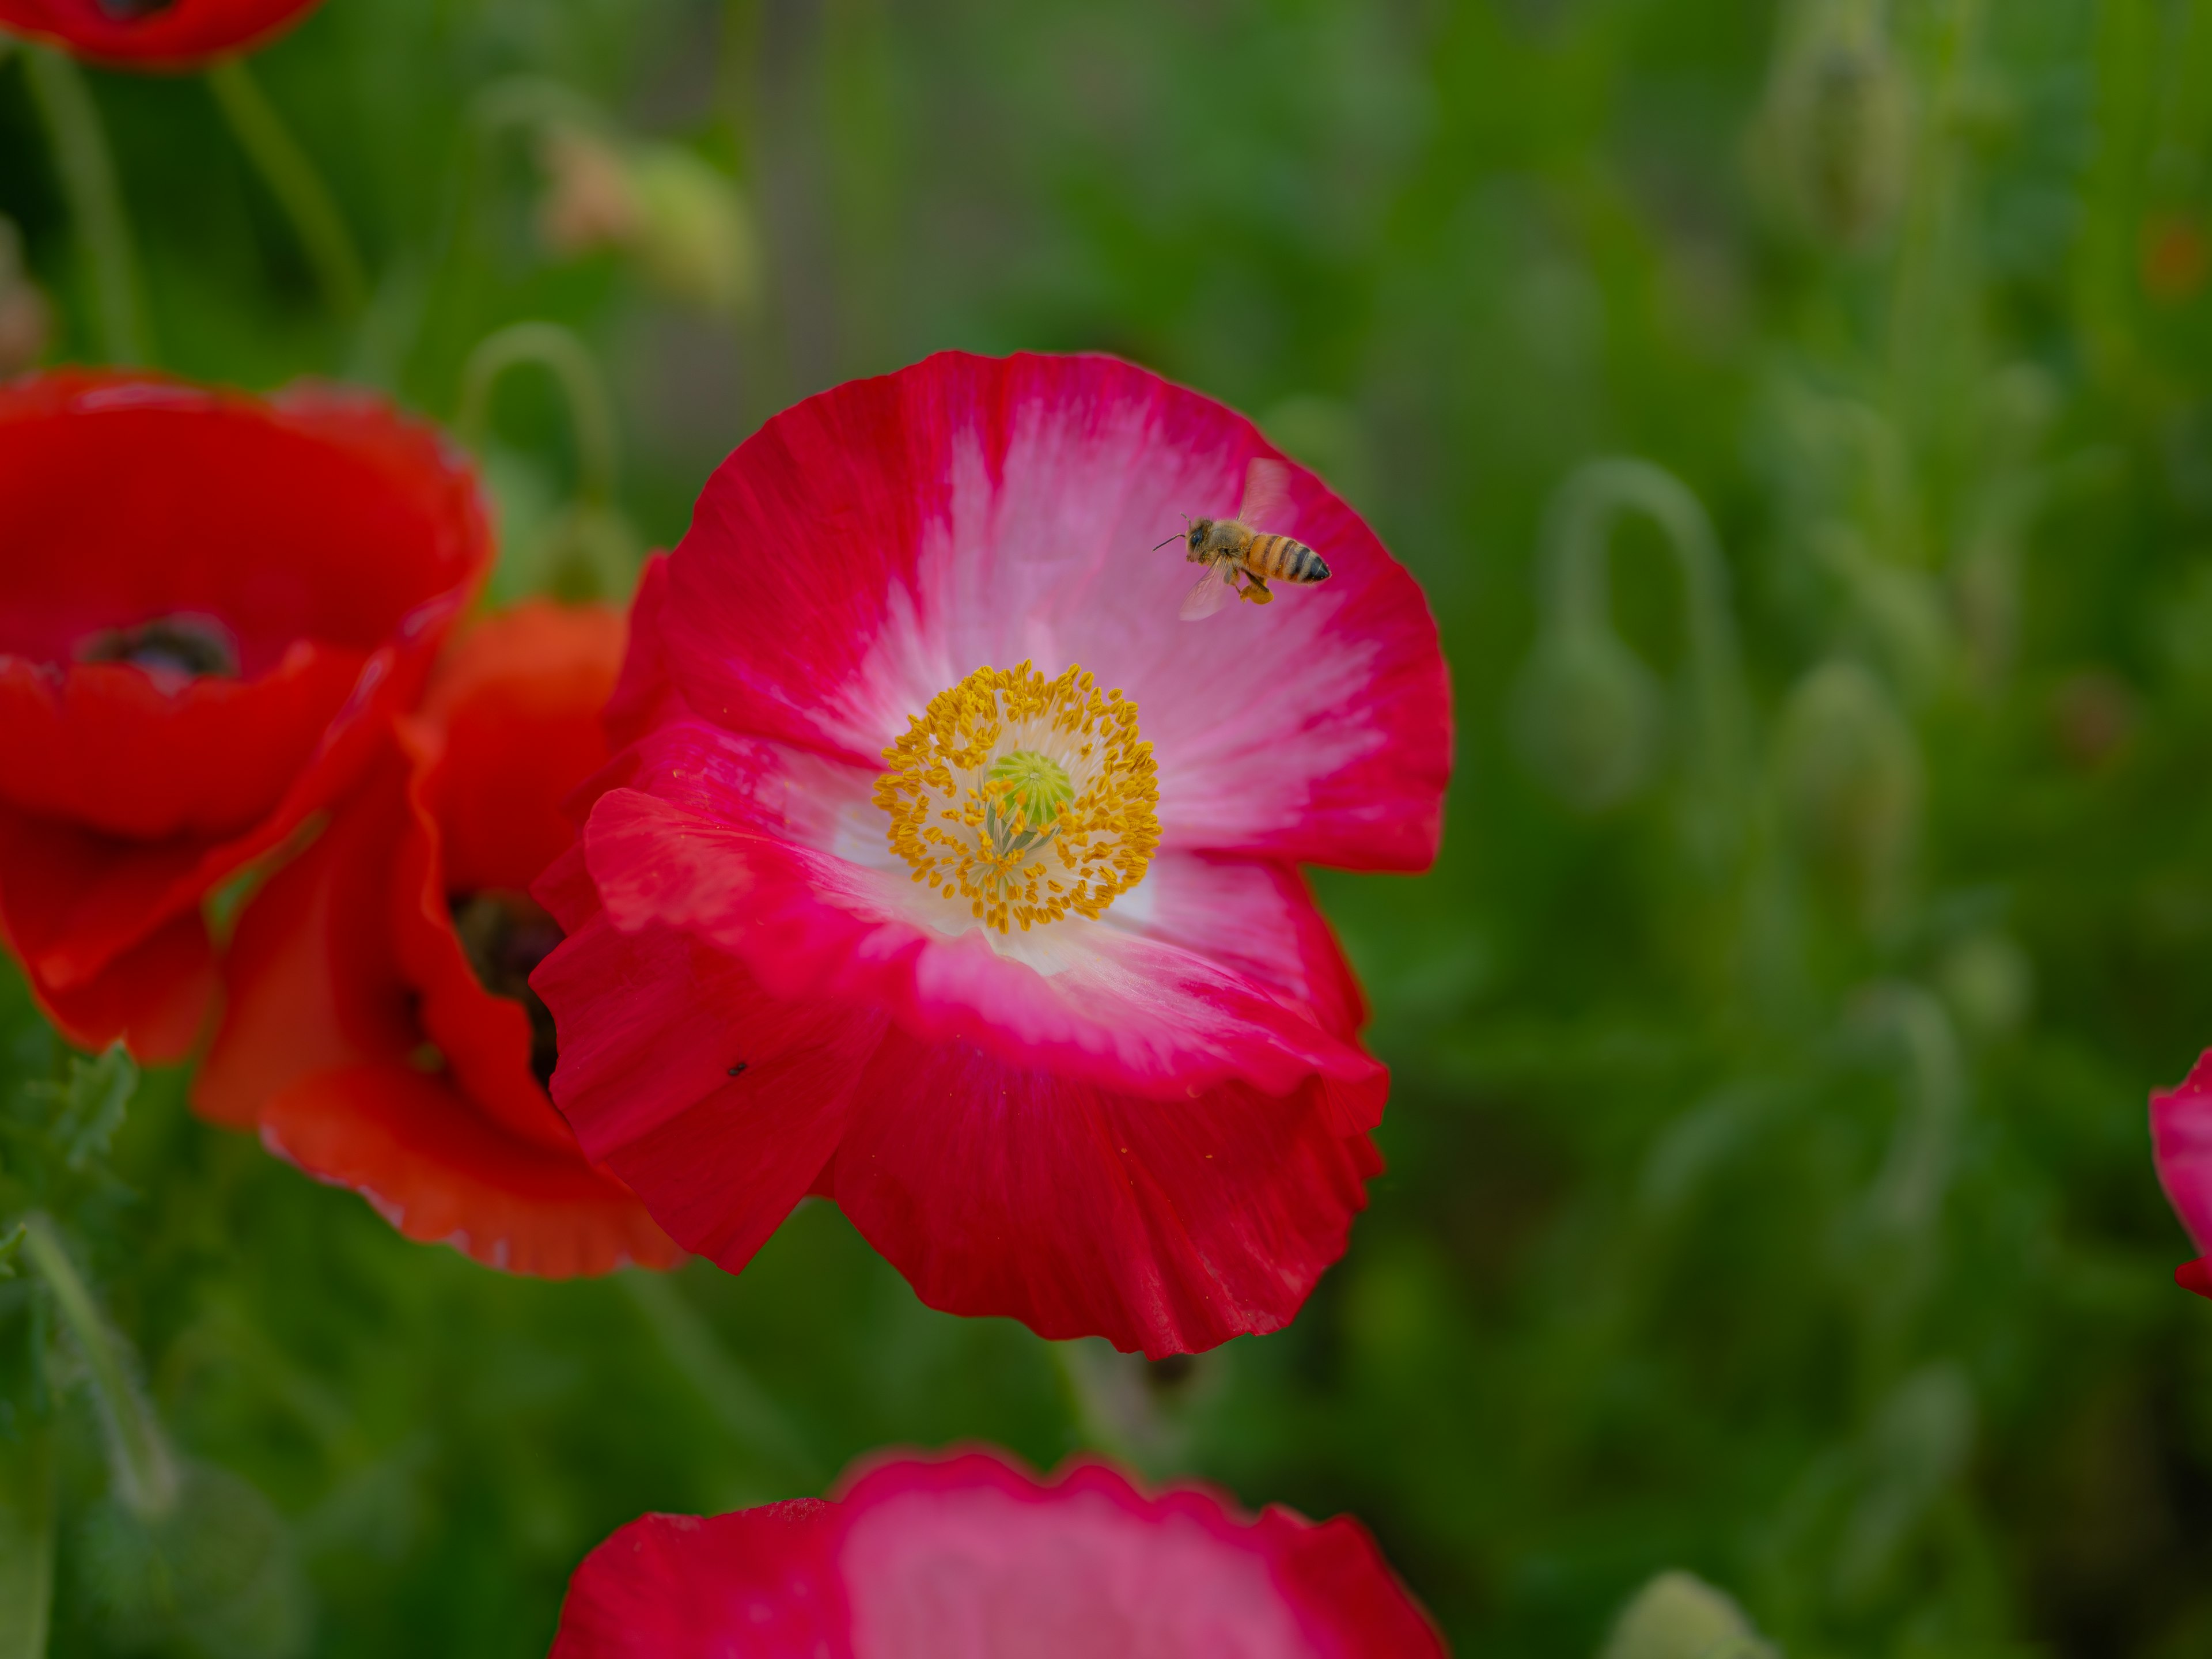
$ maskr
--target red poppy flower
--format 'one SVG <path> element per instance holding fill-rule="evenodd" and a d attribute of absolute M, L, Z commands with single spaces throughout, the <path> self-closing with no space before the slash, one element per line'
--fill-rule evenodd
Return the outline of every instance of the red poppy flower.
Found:
<path fill-rule="evenodd" d="M 413 700 L 444 634 L 482 575 L 490 541 L 471 476 L 432 433 L 361 394 L 303 387 L 268 401 L 130 375 L 70 372 L 0 386 L 0 928 L 46 1010 L 76 1042 L 97 1048 L 121 1036 L 146 1060 L 181 1058 L 198 1034 L 214 981 L 202 902 L 252 861 L 272 851 L 356 779 L 392 716 Z"/>
<path fill-rule="evenodd" d="M 187 70 L 261 46 L 310 13 L 320 0 L 0 0 L 0 31 L 13 32 L 58 46 L 81 57 L 118 66 L 156 70 Z"/>
<path fill-rule="evenodd" d="M 678 1253 L 620 1182 L 592 1169 L 544 1090 L 556 1054 L 551 1021 L 526 981 L 560 932 L 527 895 L 530 884 L 574 836 L 559 803 L 607 759 L 599 718 L 621 665 L 624 626 L 614 612 L 535 604 L 477 625 L 458 641 L 433 678 L 420 710 L 401 720 L 382 760 L 312 846 L 274 876 L 247 908 L 223 966 L 229 1004 L 193 1094 L 203 1114 L 236 1127 L 257 1127 L 269 1147 L 319 1178 L 361 1192 L 410 1238 L 448 1241 L 487 1265 L 548 1277 L 605 1272 L 629 1262 L 670 1266 Z"/>
<path fill-rule="evenodd" d="M 1110 1467 L 1085 1463 L 1042 1485 L 994 1455 L 971 1453 L 941 1461 L 896 1458 L 860 1474 L 836 1501 L 798 1500 L 710 1518 L 650 1515 L 620 1529 L 585 1559 L 571 1583 L 551 1659 L 703 1659 L 740 1651 L 757 1659 L 993 1659 L 999 1655 L 1151 1656 L 1169 1659 L 1443 1659 L 1445 1646 L 1358 1523 L 1343 1516 L 1317 1526 L 1279 1506 L 1247 1520 L 1212 1492 L 1183 1486 L 1148 1498 Z"/>
<path fill-rule="evenodd" d="M 2179 1088 L 2154 1095 L 2151 1104 L 2153 1141 L 2159 1175 L 2173 1206 L 2198 1248 L 2212 1253 L 2212 1051 L 2206 1052 Z M 2212 1268 L 2202 1261 L 2185 1265 L 2177 1272 L 2177 1283 L 2200 1294 L 2212 1296 Z"/>
<path fill-rule="evenodd" d="M 605 776 L 580 843 L 539 888 L 570 937 L 532 980 L 558 1018 L 562 1058 L 553 1091 L 587 1153 L 621 1175 L 680 1243 L 737 1268 L 810 1188 L 830 1195 L 930 1304 L 959 1313 L 1013 1315 L 1049 1337 L 1097 1334 L 1158 1355 L 1284 1324 L 1345 1244 L 1368 1176 L 1388 1076 L 1358 1045 L 1360 994 L 1295 865 L 1416 870 L 1434 855 L 1450 749 L 1447 684 L 1434 625 L 1418 587 L 1350 509 L 1303 471 L 1267 523 L 1324 551 L 1332 578 L 1191 627 L 1176 619 L 1191 565 L 1152 544 L 1237 503 L 1251 459 L 1273 454 L 1252 425 L 1219 404 L 1109 358 L 947 356 L 811 398 L 768 423 L 716 472 L 680 548 L 652 568 L 633 613 L 633 653 L 611 717 L 630 744 Z"/>

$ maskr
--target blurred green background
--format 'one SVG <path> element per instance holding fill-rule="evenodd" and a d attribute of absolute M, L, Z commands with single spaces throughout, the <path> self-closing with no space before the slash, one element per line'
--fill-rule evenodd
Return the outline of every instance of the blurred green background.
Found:
<path fill-rule="evenodd" d="M 2155 1186 L 2143 1108 L 2212 1035 L 2212 6 L 2202 0 L 331 0 L 249 71 L 323 179 L 359 255 L 302 237 L 205 78 L 88 75 L 136 234 L 149 350 L 176 372 L 264 387 L 306 374 L 371 381 L 472 435 L 503 508 L 501 593 L 616 586 L 637 547 L 672 541 L 708 470 L 765 416 L 800 395 L 946 347 L 1115 349 L 1248 410 L 1355 502 L 1428 587 L 1456 678 L 1461 750 L 1444 857 L 1426 878 L 1320 880 L 1376 1006 L 1373 1042 L 1396 1071 L 1381 1177 L 1347 1256 L 1288 1332 L 1163 1366 L 928 1312 L 826 1206 L 804 1207 L 744 1274 L 551 1285 L 508 1279 L 396 1237 L 365 1206 L 189 1118 L 176 1075 L 149 1076 L 76 1210 L 78 1243 L 205 1498 L 204 1592 L 118 1517 L 85 1395 L 70 1406 L 55 1653 L 539 1655 L 580 1555 L 641 1510 L 710 1510 L 816 1490 L 868 1448 L 985 1437 L 1047 1466 L 1085 1446 L 1316 1514 L 1358 1513 L 1466 1656 L 1588 1656 L 1638 1583 L 1679 1565 L 1728 1589 L 1790 1656 L 2212 1655 L 2212 1311 L 2170 1284 L 2188 1248 Z M 0 210 L 21 232 L 17 324 L 51 301 L 47 361 L 101 356 L 110 341 L 21 53 L 0 66 Z M 61 1058 L 12 989 L 11 1111 L 27 1123 Z M 0 1287 L 4 1353 L 37 1339 L 21 1280 Z"/>

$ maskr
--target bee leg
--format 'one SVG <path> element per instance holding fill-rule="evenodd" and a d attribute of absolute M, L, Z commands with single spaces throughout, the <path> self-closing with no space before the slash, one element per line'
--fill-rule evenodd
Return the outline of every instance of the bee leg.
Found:
<path fill-rule="evenodd" d="M 1247 585 L 1242 592 L 1241 598 L 1256 605 L 1264 605 L 1271 602 L 1273 595 L 1262 579 L 1247 574 Z"/>

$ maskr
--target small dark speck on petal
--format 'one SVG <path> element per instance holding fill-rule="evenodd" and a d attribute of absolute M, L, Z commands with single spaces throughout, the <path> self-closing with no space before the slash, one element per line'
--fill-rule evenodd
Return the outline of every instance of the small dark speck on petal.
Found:
<path fill-rule="evenodd" d="M 738 1076 L 748 1069 L 748 1062 L 739 1061 L 728 1067 L 727 1075 L 732 1078 Z"/>

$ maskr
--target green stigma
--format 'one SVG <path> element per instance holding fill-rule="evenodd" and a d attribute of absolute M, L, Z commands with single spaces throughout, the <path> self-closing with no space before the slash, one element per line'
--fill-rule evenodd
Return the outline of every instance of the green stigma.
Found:
<path fill-rule="evenodd" d="M 1074 797 L 1072 781 L 1060 764 L 1042 753 L 1024 750 L 1008 752 L 993 763 L 987 772 L 987 783 L 1003 787 L 1000 798 L 1009 807 L 1019 809 L 1024 829 L 1032 834 L 1048 830 Z"/>

